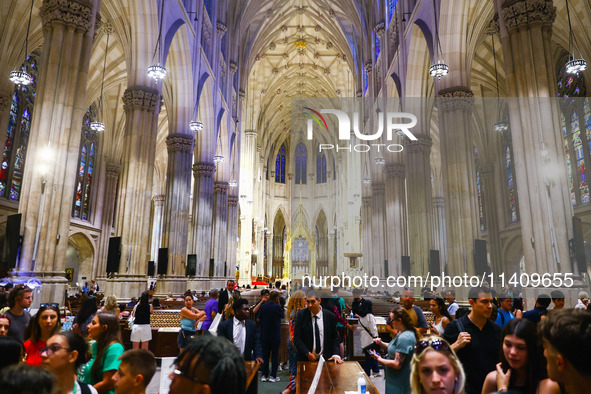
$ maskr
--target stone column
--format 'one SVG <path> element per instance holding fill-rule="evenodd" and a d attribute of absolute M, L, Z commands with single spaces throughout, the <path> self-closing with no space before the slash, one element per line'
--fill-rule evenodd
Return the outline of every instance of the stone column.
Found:
<path fill-rule="evenodd" d="M 267 242 L 267 265 L 266 269 L 263 273 L 263 275 L 267 276 L 271 276 L 273 261 L 273 233 L 271 232 L 267 232 L 265 236 L 266 236 Z"/>
<path fill-rule="evenodd" d="M 386 248 L 388 263 L 388 275 L 400 275 L 401 271 L 401 256 L 407 255 L 408 251 L 407 246 L 407 237 L 406 198 L 405 165 L 401 163 L 390 163 L 385 166 L 384 170 L 386 175 L 385 186 L 386 215 L 387 231 Z"/>
<path fill-rule="evenodd" d="M 193 165 L 194 187 L 193 191 L 192 224 L 192 237 L 189 249 L 191 253 L 197 255 L 197 266 L 196 275 L 209 277 L 209 261 L 211 253 L 213 190 L 213 175 L 215 171 L 215 165 L 211 163 L 199 162 Z"/>
<path fill-rule="evenodd" d="M 361 212 L 362 218 L 362 237 L 363 263 L 364 267 L 368 270 L 370 275 L 375 275 L 378 273 L 375 269 L 373 262 L 373 249 L 374 251 L 372 233 L 372 196 L 364 196 L 362 199 L 362 208 Z"/>
<path fill-rule="evenodd" d="M 163 220 L 162 245 L 168 248 L 168 266 L 167 275 L 184 275 L 186 265 L 187 251 L 188 222 L 190 199 L 192 153 L 193 143 L 193 136 L 184 134 L 172 134 L 167 137 L 166 141 L 168 152 L 167 179 L 165 205 Z"/>
<path fill-rule="evenodd" d="M 473 253 L 474 240 L 478 235 L 478 222 L 479 218 L 476 193 L 474 160 L 473 155 L 474 150 L 472 142 L 472 119 L 471 112 L 474 99 L 473 94 L 467 87 L 455 87 L 440 90 L 438 102 L 440 121 L 440 131 L 443 187 L 446 206 L 446 212 L 447 258 L 450 274 L 455 275 L 466 273 L 474 274 Z"/>
<path fill-rule="evenodd" d="M 214 182 L 213 217 L 213 229 L 211 249 L 211 256 L 214 260 L 214 276 L 223 277 L 225 265 L 227 266 L 226 252 L 227 250 L 227 231 L 228 209 L 228 182 Z M 228 276 L 229 272 L 226 272 L 226 276 Z"/>
<path fill-rule="evenodd" d="M 243 204 L 241 211 L 242 214 L 240 218 L 241 222 L 240 249 L 240 261 L 239 278 L 240 284 L 249 284 L 251 280 L 251 275 L 256 275 L 256 272 L 252 272 L 251 256 L 252 246 L 252 214 L 247 214 L 246 211 L 252 211 L 252 206 L 247 204 Z"/>
<path fill-rule="evenodd" d="M 227 232 L 228 236 L 226 256 L 228 269 L 227 277 L 234 277 L 236 272 L 237 259 L 236 261 L 237 253 L 238 222 L 239 219 L 238 214 L 238 203 L 239 199 L 238 196 L 228 196 L 228 217 Z"/>
<path fill-rule="evenodd" d="M 433 247 L 431 238 L 432 230 L 432 196 L 430 157 L 432 139 L 427 135 L 414 134 L 418 137 L 416 141 L 405 140 L 404 150 L 407 175 L 406 180 L 408 199 L 407 203 L 408 213 L 408 231 L 411 266 L 411 272 L 416 275 L 426 275 L 429 270 L 429 250 Z"/>
<path fill-rule="evenodd" d="M 446 232 L 444 201 L 444 197 L 433 197 L 432 201 L 433 211 L 433 216 L 432 237 L 434 248 L 440 251 L 440 263 L 443 271 L 446 269 L 447 255 Z"/>
<path fill-rule="evenodd" d="M 166 199 L 164 194 L 161 194 L 153 196 L 154 212 L 152 226 L 151 260 L 157 263 L 158 257 L 158 251 L 161 246 L 163 225 L 164 204 Z"/>
<path fill-rule="evenodd" d="M 160 95 L 157 89 L 140 86 L 131 86 L 124 91 L 123 99 L 126 121 L 119 200 L 118 208 L 121 209 L 121 256 L 119 272 L 119 277 L 130 276 L 144 276 L 147 272 L 147 262 L 150 256 L 149 244 L 152 190 L 157 130 L 158 113 L 160 102 Z"/>
<path fill-rule="evenodd" d="M 566 171 L 559 110 L 556 99 L 557 95 L 554 50 L 552 46 L 552 28 L 556 15 L 556 8 L 551 0 L 543 1 L 515 1 L 498 2 L 500 33 L 503 50 L 508 97 L 518 97 L 511 101 L 509 107 L 513 153 L 519 200 L 519 208 L 525 266 L 528 273 L 572 272 L 568 243 L 573 212 L 568 193 L 568 177 Z"/>
<path fill-rule="evenodd" d="M 35 297 L 35 302 L 63 300 L 65 281 L 64 274 L 72 208 L 72 197 L 75 186 L 82 120 L 85 110 L 86 90 L 98 2 L 65 0 L 44 0 L 40 9 L 40 16 L 43 24 L 44 44 L 35 107 L 32 120 L 21 194 L 19 209 L 23 216 L 24 239 L 20 257 L 19 274 L 43 273 L 44 282 L 41 297 Z M 44 173 L 39 172 L 42 167 L 48 170 Z"/>
<path fill-rule="evenodd" d="M 502 258 L 501 243 L 499 235 L 499 218 L 497 214 L 498 210 L 497 205 L 497 194 L 494 185 L 494 165 L 491 163 L 483 163 L 479 169 L 481 188 L 481 193 L 484 199 L 484 209 L 487 227 L 487 250 L 490 256 L 490 260 L 493 272 L 501 272 L 504 268 Z"/>
<path fill-rule="evenodd" d="M 103 191 L 102 220 L 101 221 L 101 235 L 99 239 L 99 244 L 97 254 L 97 263 L 93 269 L 93 274 L 95 278 L 101 276 L 101 277 L 106 275 L 106 265 L 107 261 L 109 240 L 112 232 L 117 189 L 117 183 L 120 172 L 120 166 L 117 164 L 108 163 L 105 167 L 105 181 Z"/>
<path fill-rule="evenodd" d="M 385 221 L 386 217 L 385 206 L 385 187 L 384 183 L 372 183 L 371 187 L 372 193 L 372 237 L 372 259 L 371 263 L 374 268 L 375 275 L 385 278 L 384 262 L 386 254 L 386 244 L 385 240 L 386 230 Z"/>

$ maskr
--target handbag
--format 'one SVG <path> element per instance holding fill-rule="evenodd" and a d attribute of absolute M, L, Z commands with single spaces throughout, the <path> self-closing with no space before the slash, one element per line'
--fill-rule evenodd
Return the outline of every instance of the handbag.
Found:
<path fill-rule="evenodd" d="M 362 348 L 362 350 L 364 354 L 368 354 L 370 350 L 373 350 L 379 353 L 382 351 L 381 347 L 374 342 L 372 342 L 372 343 Z M 360 320 L 358 320 L 359 324 L 363 327 L 370 336 L 370 337 L 374 338 L 379 338 L 379 336 L 375 336 L 375 337 L 373 335 L 368 328 L 363 325 Z"/>
<path fill-rule="evenodd" d="M 135 318 L 135 312 L 136 308 L 135 306 L 132 312 L 128 318 L 127 320 L 127 324 L 129 329 L 133 329 Z"/>
<path fill-rule="evenodd" d="M 222 315 L 221 313 L 217 313 L 209 329 L 210 334 L 217 336 L 217 329 L 222 317 Z"/>

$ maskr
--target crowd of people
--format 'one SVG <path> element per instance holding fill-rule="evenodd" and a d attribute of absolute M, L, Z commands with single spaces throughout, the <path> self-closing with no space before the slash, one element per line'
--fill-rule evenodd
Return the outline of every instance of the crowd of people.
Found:
<path fill-rule="evenodd" d="M 328 362 L 342 363 L 345 355 L 343 343 L 348 332 L 357 331 L 364 356 L 363 371 L 372 378 L 381 377 L 384 370 L 386 394 L 453 393 L 482 394 L 502 392 L 533 394 L 586 393 L 591 385 L 591 372 L 586 357 L 591 351 L 591 317 L 588 294 L 581 291 L 575 309 L 564 309 L 565 295 L 559 290 L 537 296 L 534 309 L 525 312 L 516 292 L 504 291 L 498 294 L 486 287 L 470 289 L 468 296 L 469 308 L 459 307 L 452 289 L 443 293 L 446 298 L 430 293 L 427 298 L 433 318 L 430 324 L 419 306 L 415 305 L 414 290 L 405 287 L 399 301 L 390 311 L 386 326 L 390 341 L 379 335 L 372 305 L 361 289 L 353 289 L 353 300 L 351 308 L 338 293 L 312 289 L 295 291 L 290 297 L 278 282 L 274 288 L 261 290 L 259 301 L 252 305 L 237 290 L 235 281 L 229 280 L 223 290 L 212 289 L 202 311 L 195 307 L 195 295 L 188 290 L 183 297 L 184 306 L 180 311 L 179 352 L 171 378 L 170 392 L 244 393 L 246 383 L 245 361 L 256 361 L 260 366 L 261 382 L 279 382 L 282 321 L 288 321 L 289 380 L 283 394 L 295 393 L 298 361 L 318 361 L 321 356 Z M 156 370 L 156 359 L 149 349 L 152 333 L 150 321 L 154 306 L 147 291 L 130 305 L 118 305 L 116 297 L 108 296 L 101 308 L 95 297 L 84 297 L 71 329 L 64 331 L 60 317 L 60 304 L 43 302 L 33 316 L 28 311 L 32 303 L 32 290 L 24 285 L 17 285 L 6 294 L 7 306 L 0 311 L 0 393 L 144 393 Z M 132 318 L 130 350 L 125 350 L 121 336 L 121 318 L 125 310 Z M 349 312 L 358 324 L 349 324 Z"/>

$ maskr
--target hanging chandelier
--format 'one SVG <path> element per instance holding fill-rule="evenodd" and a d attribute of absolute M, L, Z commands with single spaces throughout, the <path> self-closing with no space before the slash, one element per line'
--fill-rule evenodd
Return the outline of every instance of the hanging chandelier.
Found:
<path fill-rule="evenodd" d="M 436 50 L 435 51 L 438 59 L 436 63 L 432 64 L 429 69 L 430 75 L 439 79 L 443 76 L 446 76 L 449 72 L 449 67 L 442 59 L 442 52 L 441 47 L 438 30 L 438 21 L 436 9 L 436 5 L 435 0 L 433 0 L 434 17 L 435 25 Z"/>
<path fill-rule="evenodd" d="M 166 68 L 159 63 L 152 65 L 148 67 L 147 73 L 149 77 L 153 78 L 156 83 L 159 81 L 164 79 L 167 73 Z M 159 47 L 161 37 L 163 20 L 163 10 L 164 0 L 161 0 L 161 9 L 159 17 L 159 33 L 157 41 L 155 47 L 152 61 L 154 61 L 158 47 Z"/>
<path fill-rule="evenodd" d="M 106 62 L 109 44 L 109 40 L 110 34 L 107 34 L 107 38 L 104 58 L 102 78 L 101 85 L 101 91 L 99 101 L 99 111 L 101 115 L 101 119 L 103 116 L 103 103 L 104 83 L 106 66 Z M 99 132 L 103 132 L 105 129 L 105 125 L 101 120 L 98 120 L 91 122 L 90 127 L 92 131 Z"/>
<path fill-rule="evenodd" d="M 566 0 L 566 5 L 568 22 L 569 26 L 569 60 L 566 62 L 565 67 L 566 72 L 570 74 L 578 74 L 578 73 L 586 70 L 587 66 L 587 62 L 582 58 L 575 58 L 574 35 L 572 29 L 569 9 L 569 5 L 568 0 Z"/>
<path fill-rule="evenodd" d="M 497 101 L 497 122 L 493 126 L 493 130 L 498 133 L 502 134 L 508 132 L 509 128 L 509 124 L 503 121 L 501 116 L 500 95 L 497 67 L 495 46 L 494 39 L 494 34 L 491 34 L 492 46 L 495 74 L 496 85 Z"/>
<path fill-rule="evenodd" d="M 19 85 L 27 86 L 33 82 L 33 78 L 30 74 L 26 72 L 25 66 L 23 66 L 21 70 L 15 70 L 11 72 L 9 78 L 12 83 Z M 24 44 L 25 60 L 28 55 L 28 40 L 29 36 L 32 13 L 34 2 L 34 0 L 31 0 L 31 5 L 28 23 L 26 36 Z"/>

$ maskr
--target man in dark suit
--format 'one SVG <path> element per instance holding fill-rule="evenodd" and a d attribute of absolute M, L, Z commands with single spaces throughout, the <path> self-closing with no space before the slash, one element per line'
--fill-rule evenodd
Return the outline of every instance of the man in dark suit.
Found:
<path fill-rule="evenodd" d="M 255 360 L 260 363 L 263 363 L 262 354 L 262 349 L 259 335 L 257 331 L 255 322 L 247 319 L 249 310 L 248 304 L 248 300 L 242 298 L 235 301 L 232 306 L 234 313 L 234 317 L 230 319 L 223 321 L 218 327 L 217 333 L 219 337 L 224 337 L 237 346 L 246 361 L 250 361 Z"/>
<path fill-rule="evenodd" d="M 309 290 L 306 299 L 307 308 L 300 310 L 297 315 L 294 332 L 294 344 L 296 348 L 298 361 L 317 361 L 322 354 L 325 360 L 334 360 L 336 364 L 343 362 L 339 355 L 339 343 L 336 326 L 336 317 L 332 312 L 322 308 L 320 304 L 320 295 L 314 290 Z"/>
<path fill-rule="evenodd" d="M 224 319 L 224 309 L 229 300 L 236 285 L 236 284 L 235 280 L 228 280 L 226 285 L 226 289 L 221 290 L 219 294 L 218 303 L 218 313 L 222 313 L 222 319 Z"/>

